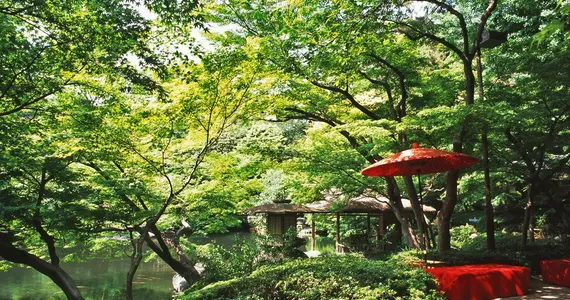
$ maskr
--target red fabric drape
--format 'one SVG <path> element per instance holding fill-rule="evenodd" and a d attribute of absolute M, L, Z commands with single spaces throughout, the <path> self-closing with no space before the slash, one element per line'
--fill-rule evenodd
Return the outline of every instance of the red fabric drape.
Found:
<path fill-rule="evenodd" d="M 528 292 L 531 270 L 525 267 L 494 264 L 485 264 L 483 265 L 471 265 L 433 268 L 425 270 L 434 276 L 439 281 L 439 290 L 443 292 L 450 300 L 480 300 L 523 295 Z"/>
<path fill-rule="evenodd" d="M 557 285 L 570 287 L 570 259 L 558 259 L 554 260 L 541 260 L 541 268 L 543 279 L 543 281 L 553 283 Z"/>

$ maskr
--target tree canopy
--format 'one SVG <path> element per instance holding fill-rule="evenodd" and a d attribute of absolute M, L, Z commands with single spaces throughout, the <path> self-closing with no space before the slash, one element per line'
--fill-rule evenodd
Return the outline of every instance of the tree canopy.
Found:
<path fill-rule="evenodd" d="M 540 227 L 546 234 L 567 236 L 570 231 L 570 198 L 567 187 L 570 169 L 570 134 L 568 18 L 569 4 L 563 1 L 338 1 L 108 1 L 50 0 L 0 1 L 0 242 L 1 264 L 22 263 L 50 277 L 70 299 L 82 299 L 80 291 L 60 265 L 61 260 L 85 259 L 107 245 L 128 251 L 131 263 L 124 295 L 132 299 L 132 281 L 143 258 L 158 257 L 190 283 L 200 280 L 196 256 L 184 237 L 223 232 L 242 223 L 241 211 L 257 204 L 288 201 L 301 204 L 320 200 L 333 189 L 352 197 L 372 189 L 388 198 L 407 247 L 449 251 L 452 218 L 487 208 L 487 236 L 499 228 L 520 232 L 523 245 L 534 238 L 533 228 Z M 361 169 L 391 154 L 410 148 L 412 141 L 422 146 L 466 153 L 482 159 L 482 163 L 464 170 L 422 176 L 423 186 L 417 187 L 411 177 L 370 178 L 360 175 Z M 425 202 L 437 209 L 437 227 L 423 217 L 417 189 L 425 190 Z M 404 213 L 402 196 L 412 200 L 413 218 Z M 80 253 L 62 254 L 77 246 L 84 247 Z M 492 41 L 495 32 L 508 40 Z M 105 255 L 122 255 L 125 251 L 109 252 Z M 422 235 L 433 235 L 424 242 Z"/>

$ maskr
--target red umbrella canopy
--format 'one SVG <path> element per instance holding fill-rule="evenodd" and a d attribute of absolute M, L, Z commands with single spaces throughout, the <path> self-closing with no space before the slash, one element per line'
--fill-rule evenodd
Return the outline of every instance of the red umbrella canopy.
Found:
<path fill-rule="evenodd" d="M 476 158 L 462 153 L 452 152 L 427 148 L 420 148 L 418 144 L 414 143 L 412 149 L 403 151 L 390 156 L 364 169 L 361 173 L 366 176 L 380 176 L 384 177 L 391 176 L 411 176 L 419 174 L 426 174 L 437 173 L 465 168 L 477 163 L 479 160 Z"/>

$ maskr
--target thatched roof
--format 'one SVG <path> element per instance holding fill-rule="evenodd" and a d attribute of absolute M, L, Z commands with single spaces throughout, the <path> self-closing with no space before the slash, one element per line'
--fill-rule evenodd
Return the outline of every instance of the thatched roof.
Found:
<path fill-rule="evenodd" d="M 270 213 L 274 214 L 297 213 L 306 213 L 327 212 L 318 208 L 310 208 L 304 205 L 301 205 L 289 203 L 269 203 L 250 208 L 242 211 L 243 214 L 247 214 Z"/>
<path fill-rule="evenodd" d="M 324 200 L 302 205 L 287 203 L 270 203 L 257 206 L 241 211 L 245 214 L 270 213 L 276 214 L 293 213 L 373 213 L 382 213 L 391 211 L 388 198 L 376 193 L 370 191 L 366 191 L 359 196 L 346 200 L 342 200 L 342 193 L 332 191 L 324 195 Z M 402 198 L 402 203 L 405 211 L 413 212 L 410 200 Z M 434 213 L 436 210 L 430 206 L 424 205 L 424 212 Z"/>
<path fill-rule="evenodd" d="M 347 201 L 331 198 L 308 204 L 306 206 L 312 209 L 319 210 L 323 210 L 328 212 L 351 213 L 383 213 L 391 210 L 388 198 L 381 195 L 366 195 L 365 194 L 352 198 Z M 405 211 L 412 211 L 411 203 L 409 199 L 402 198 L 402 203 Z M 436 211 L 433 207 L 425 205 L 424 204 L 423 211 L 432 213 Z"/>

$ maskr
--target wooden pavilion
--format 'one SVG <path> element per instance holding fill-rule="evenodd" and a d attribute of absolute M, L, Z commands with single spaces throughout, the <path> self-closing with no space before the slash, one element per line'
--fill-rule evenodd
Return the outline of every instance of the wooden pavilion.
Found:
<path fill-rule="evenodd" d="M 266 223 L 267 225 L 266 232 L 271 235 L 282 235 L 291 228 L 295 228 L 298 216 L 305 213 L 322 213 L 327 211 L 316 208 L 311 208 L 307 206 L 281 202 L 276 203 L 271 203 L 259 205 L 242 211 L 242 213 L 246 215 L 259 214 L 266 214 Z"/>
<path fill-rule="evenodd" d="M 367 235 L 371 237 L 371 218 L 377 218 L 377 227 L 378 237 L 385 234 L 385 229 L 388 224 L 399 224 L 390 206 L 387 198 L 377 193 L 367 191 L 360 195 L 343 201 L 341 193 L 330 192 L 324 195 L 324 200 L 303 205 L 287 203 L 272 203 L 260 205 L 243 211 L 245 215 L 260 214 L 266 214 L 267 228 L 267 233 L 274 235 L 281 235 L 291 228 L 296 226 L 296 221 L 299 216 L 309 213 L 314 214 L 336 214 L 336 226 L 335 241 L 337 253 L 343 253 L 345 248 L 340 242 L 340 226 L 341 216 L 367 216 Z M 413 212 L 410 200 L 402 198 L 402 202 L 404 210 L 408 217 L 413 218 Z M 315 250 L 316 231 L 314 219 L 311 223 L 311 251 Z M 425 213 L 434 213 L 437 211 L 433 207 L 424 205 L 423 209 Z"/>

